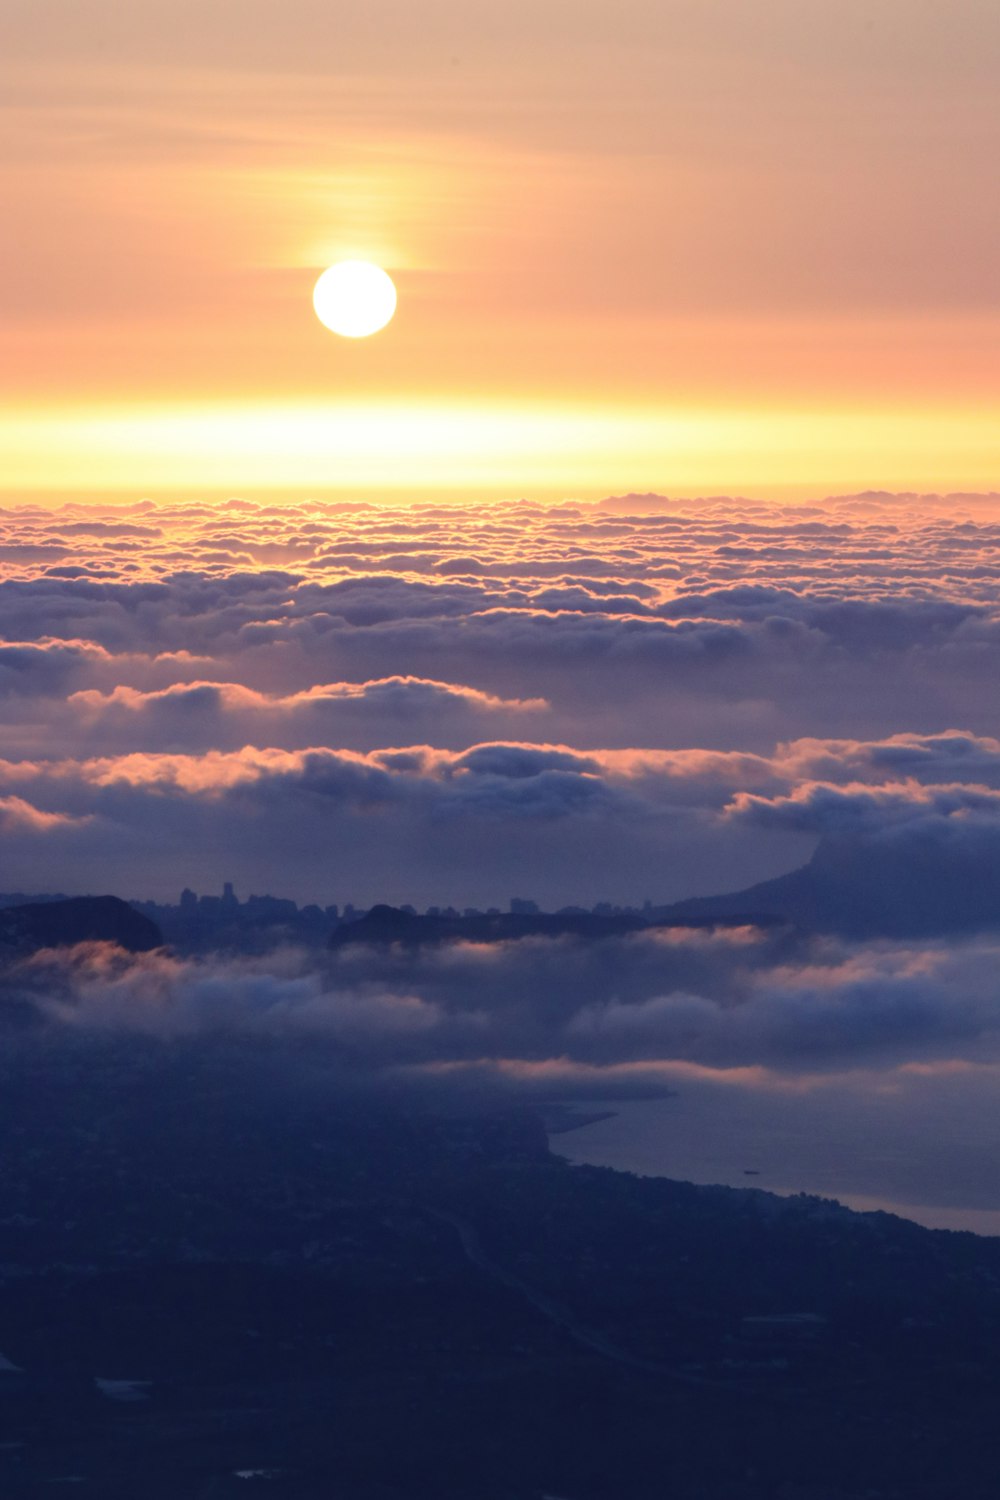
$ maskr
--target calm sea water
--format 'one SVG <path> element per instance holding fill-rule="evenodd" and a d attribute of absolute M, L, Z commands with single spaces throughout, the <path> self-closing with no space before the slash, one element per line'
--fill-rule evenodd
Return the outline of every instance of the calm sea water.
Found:
<path fill-rule="evenodd" d="M 1000 1235 L 1000 1126 L 994 1101 L 946 1089 L 844 1094 L 835 1090 L 811 1096 L 728 1091 L 717 1088 L 681 1090 L 675 1098 L 616 1104 L 579 1101 L 581 1109 L 617 1108 L 615 1117 L 551 1136 L 552 1149 L 571 1161 L 700 1183 L 762 1188 L 781 1194 L 808 1193 L 836 1199 L 858 1210 L 883 1209 L 931 1227 Z"/>

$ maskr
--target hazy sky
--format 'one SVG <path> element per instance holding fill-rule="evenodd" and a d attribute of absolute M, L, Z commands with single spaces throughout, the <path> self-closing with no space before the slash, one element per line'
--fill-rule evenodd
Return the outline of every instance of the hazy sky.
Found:
<path fill-rule="evenodd" d="M 991 0 L 514 0 L 488 7 L 443 0 L 336 6 L 314 0 L 7 1 L 0 40 L 3 388 L 10 419 L 0 445 L 0 489 L 52 494 L 71 489 L 380 488 L 598 494 L 612 488 L 988 486 L 1000 471 L 995 415 L 1000 377 L 1000 201 L 998 197 L 1000 14 Z M 337 340 L 314 320 L 309 295 L 319 269 L 346 255 L 382 262 L 399 284 L 399 313 L 386 332 L 362 344 Z"/>

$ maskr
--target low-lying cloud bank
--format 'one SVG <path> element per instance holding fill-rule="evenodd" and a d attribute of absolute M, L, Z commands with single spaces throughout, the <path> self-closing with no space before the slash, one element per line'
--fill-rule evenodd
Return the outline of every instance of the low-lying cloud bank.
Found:
<path fill-rule="evenodd" d="M 348 946 L 322 957 L 292 948 L 254 959 L 217 955 L 183 959 L 164 950 L 132 956 L 102 943 L 42 952 L 9 965 L 3 974 L 3 1004 L 9 1016 L 29 1012 L 56 1037 L 65 1029 L 163 1036 L 313 1038 L 360 1075 L 425 1077 L 440 1082 L 467 1076 L 537 1095 L 598 1092 L 623 1097 L 665 1090 L 692 1076 L 783 1090 L 818 1087 L 829 1077 L 866 1069 L 1000 1067 L 1000 1000 L 995 983 L 1000 938 L 956 943 L 850 943 L 745 927 L 727 930 L 653 929 L 591 943 L 569 938 L 532 938 L 492 945 L 461 943 L 421 948 Z"/>
<path fill-rule="evenodd" d="M 805 863 L 820 848 L 852 844 L 876 855 L 892 878 L 912 882 L 923 870 L 932 917 L 938 874 L 968 888 L 1000 863 L 1000 740 L 955 731 L 939 736 L 898 735 L 882 741 L 806 740 L 782 744 L 769 756 L 737 751 L 579 750 L 563 745 L 487 741 L 456 752 L 423 744 L 362 752 L 327 748 L 133 752 L 112 757 L 0 760 L 0 819 L 8 855 L 25 888 L 84 887 L 110 866 L 120 893 L 175 896 L 210 849 L 241 885 L 324 900 L 448 902 L 486 906 L 526 893 L 551 905 L 612 899 L 667 901 L 733 887 Z M 988 903 L 974 921 L 991 921 Z"/>
<path fill-rule="evenodd" d="M 184 884 L 215 888 L 225 879 L 302 899 L 497 905 L 520 893 L 547 903 L 667 900 L 750 884 L 807 861 L 819 840 L 849 834 L 879 839 L 907 827 L 956 850 L 963 837 L 993 838 L 1000 768 L 1000 497 L 865 495 L 793 507 L 726 498 L 685 502 L 631 495 L 596 504 L 419 505 L 407 508 L 295 502 L 8 509 L 0 514 L 0 804 L 9 886 L 173 898 Z"/>

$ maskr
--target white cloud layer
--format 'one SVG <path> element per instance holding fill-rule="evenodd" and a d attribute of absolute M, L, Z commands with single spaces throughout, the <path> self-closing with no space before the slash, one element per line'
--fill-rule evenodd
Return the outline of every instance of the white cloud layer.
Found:
<path fill-rule="evenodd" d="M 95 889 L 164 897 L 187 883 L 228 879 L 305 898 L 493 904 L 525 888 L 544 902 L 667 899 L 749 884 L 806 860 L 823 837 L 901 838 L 905 829 L 954 849 L 963 838 L 992 841 L 1000 782 L 1000 704 L 995 691 L 1000 630 L 1000 499 L 871 494 L 788 508 L 733 499 L 675 502 L 645 495 L 547 508 L 520 501 L 494 505 L 194 504 L 10 509 L 0 514 L 0 776 L 9 887 Z"/>

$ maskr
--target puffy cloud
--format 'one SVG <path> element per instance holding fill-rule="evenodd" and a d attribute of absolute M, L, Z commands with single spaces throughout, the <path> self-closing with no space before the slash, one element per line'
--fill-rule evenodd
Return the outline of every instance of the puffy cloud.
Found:
<path fill-rule="evenodd" d="M 930 786 L 913 781 L 870 786 L 852 783 L 842 786 L 807 781 L 786 796 L 768 797 L 748 792 L 737 792 L 727 810 L 729 817 L 752 821 L 762 828 L 785 828 L 800 832 L 841 835 L 868 835 L 905 824 L 978 815 L 1000 830 L 1000 789 L 957 783 Z"/>
<path fill-rule="evenodd" d="M 66 740 L 118 748 L 153 749 L 171 744 L 189 749 L 236 749 L 250 742 L 290 748 L 331 741 L 342 748 L 425 738 L 429 734 L 466 741 L 478 720 L 516 724 L 548 707 L 543 699 L 507 699 L 464 685 L 400 676 L 371 681 L 318 684 L 292 694 L 262 692 L 239 683 L 192 679 L 149 691 L 122 684 L 110 691 L 82 690 L 69 698 L 62 727 Z"/>
<path fill-rule="evenodd" d="M 61 693 L 95 663 L 103 664 L 109 661 L 109 653 L 93 642 L 69 639 L 43 638 L 37 641 L 6 640 L 0 643 L 0 698 L 10 696 L 41 697 Z"/>
<path fill-rule="evenodd" d="M 47 812 L 16 796 L 0 797 L 0 830 L 6 835 L 21 833 L 32 835 L 51 833 L 57 830 L 64 831 L 79 827 L 87 821 L 86 817 L 76 818 L 64 813 Z"/>

